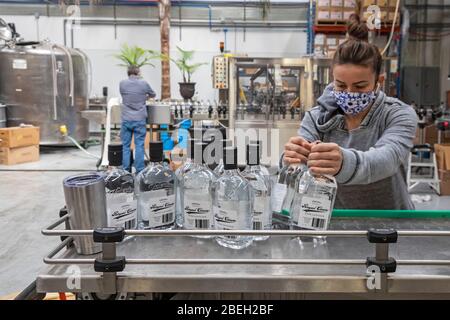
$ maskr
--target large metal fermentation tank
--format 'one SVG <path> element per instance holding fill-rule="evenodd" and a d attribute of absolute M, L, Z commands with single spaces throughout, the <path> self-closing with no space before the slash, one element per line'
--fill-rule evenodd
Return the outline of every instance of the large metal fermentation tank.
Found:
<path fill-rule="evenodd" d="M 22 123 L 31 124 L 40 127 L 42 145 L 61 145 L 70 144 L 69 140 L 61 135 L 59 129 L 61 125 L 66 125 L 70 136 L 81 142 L 87 141 L 89 133 L 88 120 L 81 117 L 81 111 L 86 110 L 88 106 L 88 60 L 84 53 L 78 50 L 68 48 L 48 42 L 29 42 L 27 43 L 16 43 L 11 46 L 0 49 L 0 101 L 7 105 L 8 126 L 17 126 Z"/>

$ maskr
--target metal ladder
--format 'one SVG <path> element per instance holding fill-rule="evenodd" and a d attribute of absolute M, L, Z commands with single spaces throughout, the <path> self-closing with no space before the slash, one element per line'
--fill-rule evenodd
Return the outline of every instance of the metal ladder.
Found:
<path fill-rule="evenodd" d="M 410 191 L 418 185 L 424 183 L 428 185 L 440 196 L 440 182 L 438 176 L 438 168 L 437 163 L 436 156 L 433 149 L 428 143 L 424 145 L 417 145 L 413 147 L 409 155 L 408 162 L 407 179 L 408 191 Z M 433 174 L 423 177 L 411 177 L 411 171 L 413 167 L 427 168 L 431 168 Z M 420 154 L 424 152 L 429 152 L 432 161 L 422 161 L 422 156 L 419 156 L 419 161 L 413 161 L 413 153 L 417 153 L 416 152 Z"/>

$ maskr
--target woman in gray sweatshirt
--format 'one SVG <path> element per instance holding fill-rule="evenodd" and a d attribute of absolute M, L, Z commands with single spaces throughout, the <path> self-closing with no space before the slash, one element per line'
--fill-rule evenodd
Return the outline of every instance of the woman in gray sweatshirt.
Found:
<path fill-rule="evenodd" d="M 348 30 L 348 40 L 339 46 L 333 59 L 333 83 L 327 86 L 316 107 L 307 112 L 302 122 L 297 137 L 292 137 L 285 146 L 284 159 L 285 163 L 306 162 L 312 173 L 334 175 L 338 184 L 338 190 L 335 204 L 335 208 L 354 209 L 393 209 L 412 210 L 414 206 L 409 196 L 406 181 L 406 173 L 408 156 L 413 144 L 417 123 L 417 116 L 414 109 L 396 98 L 388 97 L 380 89 L 385 77 L 381 72 L 382 59 L 377 47 L 368 43 L 368 30 L 366 25 L 360 22 L 358 16 L 352 15 Z"/>

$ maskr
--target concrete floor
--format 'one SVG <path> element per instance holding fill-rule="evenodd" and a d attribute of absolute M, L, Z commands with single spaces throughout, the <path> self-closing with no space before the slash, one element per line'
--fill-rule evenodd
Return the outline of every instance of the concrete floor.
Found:
<path fill-rule="evenodd" d="M 73 148 L 42 150 L 39 162 L 9 166 L 0 166 L 0 224 L 2 230 L 0 237 L 0 296 L 16 292 L 20 292 L 34 280 L 37 273 L 44 266 L 42 259 L 59 241 L 58 237 L 53 238 L 41 236 L 40 230 L 59 217 L 59 211 L 65 204 L 62 185 L 63 178 L 83 171 L 96 169 L 96 159 L 89 157 L 77 149 Z M 89 152 L 100 156 L 100 146 L 89 148 Z M 2 170 L 35 170 L 37 171 L 4 171 Z M 61 170 L 61 171 L 40 171 L 36 170 Z"/>
<path fill-rule="evenodd" d="M 79 172 L 95 170 L 96 159 L 91 158 L 75 148 L 42 150 L 40 161 L 38 162 L 13 166 L 0 166 L 0 225 L 2 229 L 0 237 L 0 297 L 15 292 L 19 292 L 34 280 L 37 274 L 44 266 L 42 259 L 59 241 L 59 237 L 51 238 L 42 236 L 40 232 L 42 228 L 58 218 L 59 209 L 64 206 L 64 198 L 62 184 L 63 178 Z M 450 209 L 450 197 L 439 197 L 432 194 L 432 201 L 416 205 L 418 209 L 426 210 Z M 100 156 L 100 146 L 89 148 L 89 152 Z M 417 193 L 429 193 L 429 188 L 417 188 Z"/>

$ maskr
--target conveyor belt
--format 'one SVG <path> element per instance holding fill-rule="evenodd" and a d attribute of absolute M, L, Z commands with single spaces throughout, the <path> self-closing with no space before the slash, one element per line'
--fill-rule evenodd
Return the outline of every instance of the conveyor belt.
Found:
<path fill-rule="evenodd" d="M 283 264 L 258 265 L 242 264 L 237 265 L 223 264 L 188 264 L 178 265 L 156 264 L 152 265 L 128 264 L 123 272 L 117 274 L 117 292 L 183 292 L 302 293 L 371 293 L 367 286 L 366 266 L 362 264 L 348 265 L 293 265 Z M 182 236 L 174 237 L 138 237 L 117 245 L 117 254 L 128 259 L 315 259 L 364 261 L 367 257 L 375 255 L 375 245 L 368 242 L 365 237 L 328 237 L 326 244 L 319 244 L 309 241 L 300 243 L 297 237 L 273 236 L 265 242 L 254 242 L 251 247 L 238 251 L 221 247 L 212 239 L 206 240 Z M 450 265 L 405 265 L 412 260 L 450 261 L 450 237 L 435 236 L 431 237 L 413 237 L 399 236 L 398 242 L 389 246 L 389 255 L 400 262 L 395 273 L 389 273 L 387 292 L 394 294 L 402 293 L 413 294 L 435 293 L 450 295 Z M 340 218 L 332 221 L 330 230 L 366 230 L 370 228 L 393 228 L 399 230 L 450 231 L 450 219 L 366 219 Z M 37 292 L 77 291 L 82 292 L 103 292 L 102 274 L 95 272 L 92 265 L 79 265 L 81 277 L 81 290 L 67 290 L 68 265 L 46 267 L 37 277 Z M 68 249 L 56 258 L 74 258 L 91 259 L 97 256 L 78 256 L 73 249 Z"/>

